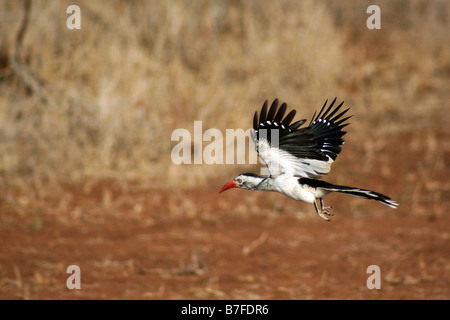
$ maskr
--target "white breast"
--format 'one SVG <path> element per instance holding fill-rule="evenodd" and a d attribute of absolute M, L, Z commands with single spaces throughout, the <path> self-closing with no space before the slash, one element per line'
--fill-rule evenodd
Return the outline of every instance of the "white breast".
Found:
<path fill-rule="evenodd" d="M 302 187 L 298 182 L 298 177 L 291 176 L 285 175 L 287 174 L 282 174 L 275 178 L 274 184 L 279 192 L 287 196 L 296 200 L 303 201 L 310 203 L 314 203 L 316 198 L 315 189 L 307 187 Z"/>

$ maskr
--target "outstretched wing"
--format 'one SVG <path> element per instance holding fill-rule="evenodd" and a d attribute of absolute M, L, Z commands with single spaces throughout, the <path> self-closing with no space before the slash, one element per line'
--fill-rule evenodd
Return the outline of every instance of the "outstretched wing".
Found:
<path fill-rule="evenodd" d="M 253 123 L 253 130 L 252 135 L 259 157 L 265 162 L 272 177 L 285 173 L 289 173 L 295 176 L 307 178 L 317 178 L 328 173 L 332 164 L 341 150 L 341 145 L 345 143 L 342 138 L 346 132 L 341 130 L 349 124 L 344 122 L 351 117 L 342 118 L 349 109 L 338 113 L 344 102 L 335 107 L 336 97 L 327 108 L 328 99 L 325 103 L 319 113 L 314 115 L 308 127 L 300 128 L 307 120 L 300 120 L 291 124 L 295 116 L 296 111 L 292 110 L 285 116 L 287 106 L 284 102 L 278 109 L 278 99 L 274 100 L 268 111 L 268 101 L 266 100 L 259 115 L 255 112 Z"/>

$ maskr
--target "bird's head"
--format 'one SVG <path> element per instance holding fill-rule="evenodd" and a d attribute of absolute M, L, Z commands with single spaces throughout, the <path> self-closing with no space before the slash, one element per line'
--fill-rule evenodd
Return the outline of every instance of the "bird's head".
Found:
<path fill-rule="evenodd" d="M 219 193 L 223 192 L 229 189 L 235 188 L 239 188 L 247 190 L 253 190 L 257 189 L 257 186 L 265 179 L 252 173 L 242 173 L 244 174 L 240 174 L 223 186 Z"/>

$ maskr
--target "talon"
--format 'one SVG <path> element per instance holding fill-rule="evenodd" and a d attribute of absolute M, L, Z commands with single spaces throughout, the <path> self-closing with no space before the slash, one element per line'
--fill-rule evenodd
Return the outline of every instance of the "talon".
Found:
<path fill-rule="evenodd" d="M 327 221 L 329 221 L 331 220 L 327 217 L 333 216 L 335 215 L 328 210 L 332 207 L 331 206 L 327 207 L 325 207 L 324 208 L 322 199 L 320 199 L 321 203 L 321 208 L 320 210 L 315 202 L 314 203 L 314 204 L 316 211 L 319 216 L 320 217 Z"/>
<path fill-rule="evenodd" d="M 327 221 L 331 221 L 330 220 L 327 216 L 328 214 L 324 212 L 318 212 L 318 215 L 322 218 Z"/>

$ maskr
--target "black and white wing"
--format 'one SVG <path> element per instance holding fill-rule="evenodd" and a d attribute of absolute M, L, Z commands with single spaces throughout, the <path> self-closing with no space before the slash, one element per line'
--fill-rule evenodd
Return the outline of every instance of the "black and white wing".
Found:
<path fill-rule="evenodd" d="M 341 130 L 349 124 L 344 122 L 351 117 L 342 118 L 349 109 L 338 113 L 344 102 L 333 108 L 336 101 L 336 97 L 327 108 L 328 99 L 325 103 L 319 113 L 314 115 L 308 127 L 300 128 L 307 120 L 300 120 L 291 124 L 295 116 L 296 111 L 292 110 L 285 116 L 287 104 L 283 103 L 278 109 L 278 99 L 274 100 L 268 111 L 268 101 L 266 100 L 261 110 L 259 117 L 256 111 L 254 116 L 252 137 L 259 156 L 268 167 L 269 172 L 272 177 L 285 173 L 289 173 L 295 176 L 307 178 L 317 178 L 328 173 L 334 160 L 341 151 L 341 147 L 344 143 L 343 137 L 346 132 Z"/>

